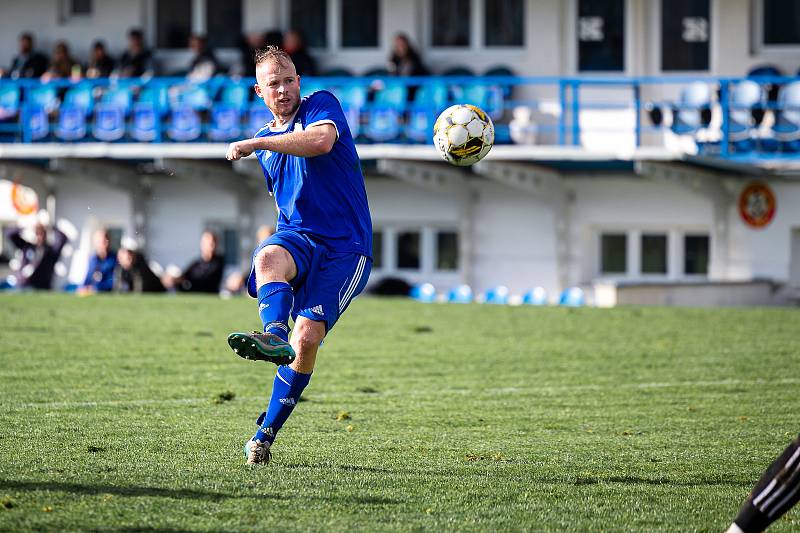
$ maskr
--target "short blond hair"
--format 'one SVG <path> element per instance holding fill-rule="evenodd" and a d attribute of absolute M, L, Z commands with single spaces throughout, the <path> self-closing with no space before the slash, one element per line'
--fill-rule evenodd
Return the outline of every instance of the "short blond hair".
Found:
<path fill-rule="evenodd" d="M 263 48 L 257 49 L 254 55 L 255 65 L 257 66 L 266 62 L 273 61 L 283 67 L 293 64 L 292 60 L 288 53 L 278 47 L 279 46 L 270 45 Z"/>

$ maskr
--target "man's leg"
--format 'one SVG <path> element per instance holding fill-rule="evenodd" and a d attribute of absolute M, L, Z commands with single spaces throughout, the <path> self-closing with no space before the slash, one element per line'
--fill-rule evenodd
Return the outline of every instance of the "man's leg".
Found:
<path fill-rule="evenodd" d="M 285 248 L 275 245 L 269 245 L 258 252 L 254 260 L 254 265 L 259 315 L 262 322 L 264 334 L 232 333 L 227 340 L 236 353 L 247 359 L 265 360 L 280 364 L 285 364 L 294 360 L 294 353 L 288 342 L 289 329 L 288 322 L 294 300 L 293 290 L 289 283 L 297 274 L 297 268 L 291 254 Z"/>
<path fill-rule="evenodd" d="M 798 436 L 768 468 L 742 507 L 735 521 L 727 531 L 731 533 L 751 533 L 764 531 L 769 525 L 788 511 L 800 498 L 800 438 Z"/>
<path fill-rule="evenodd" d="M 267 410 L 259 419 L 260 428 L 246 446 L 246 451 L 249 464 L 267 463 L 269 459 L 269 449 L 277 434 L 292 412 L 305 388 L 309 383 L 316 359 L 317 350 L 326 333 L 324 322 L 314 321 L 300 315 L 297 319 L 291 341 L 296 357 L 290 366 L 279 366 L 274 381 L 271 399 Z"/>

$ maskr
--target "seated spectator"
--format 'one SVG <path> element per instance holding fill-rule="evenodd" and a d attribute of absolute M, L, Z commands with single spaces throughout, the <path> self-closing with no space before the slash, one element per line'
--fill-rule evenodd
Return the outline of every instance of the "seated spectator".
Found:
<path fill-rule="evenodd" d="M 81 75 L 81 66 L 70 54 L 68 44 L 63 41 L 59 41 L 55 45 L 49 68 L 42 76 L 42 81 L 48 81 L 52 79 L 64 79 L 68 78 L 79 79 Z"/>
<path fill-rule="evenodd" d="M 165 288 L 158 277 L 150 268 L 145 257 L 139 251 L 135 241 L 124 242 L 117 254 L 117 265 L 114 275 L 114 291 L 123 293 L 164 292 Z"/>
<path fill-rule="evenodd" d="M 13 59 L 10 67 L 7 72 L 0 71 L 0 76 L 6 76 L 13 79 L 28 78 L 39 78 L 45 73 L 48 67 L 48 60 L 46 56 L 34 49 L 34 38 L 32 34 L 27 32 L 20 35 L 19 40 L 19 52 Z"/>
<path fill-rule="evenodd" d="M 116 253 L 111 248 L 108 231 L 104 229 L 95 231 L 94 238 L 95 253 L 90 259 L 84 282 L 77 292 L 80 294 L 91 294 L 97 292 L 108 292 L 112 290 L 114 286 L 114 272 L 116 265 Z"/>
<path fill-rule="evenodd" d="M 316 62 L 312 56 L 308 52 L 303 35 L 300 31 L 292 29 L 286 32 L 283 38 L 283 50 L 288 53 L 294 64 L 298 75 L 305 76 L 312 76 L 316 75 Z"/>
<path fill-rule="evenodd" d="M 273 29 L 266 32 L 265 37 L 265 46 L 275 46 L 279 47 L 279 48 L 283 46 L 283 35 L 282 31 L 277 29 Z"/>
<path fill-rule="evenodd" d="M 104 42 L 100 40 L 93 42 L 91 56 L 87 67 L 86 78 L 108 78 L 113 72 L 115 65 L 114 59 L 108 55 Z"/>
<path fill-rule="evenodd" d="M 37 223 L 34 229 L 35 233 L 35 240 L 30 242 L 22 237 L 22 229 L 16 228 L 8 232 L 7 237 L 20 251 L 22 255 L 18 272 L 16 274 L 16 288 L 24 288 L 48 290 L 52 288 L 52 280 L 56 264 L 68 239 L 64 231 L 57 227 L 53 228 L 52 239 L 48 242 L 47 227 L 41 223 Z"/>
<path fill-rule="evenodd" d="M 140 77 L 152 77 L 155 73 L 155 66 L 152 54 L 144 45 L 144 36 L 142 30 L 138 29 L 131 29 L 128 33 L 128 47 L 121 57 L 113 74 L 121 78 Z"/>
<path fill-rule="evenodd" d="M 175 289 L 182 292 L 194 292 L 219 293 L 224 269 L 224 257 L 215 253 L 218 244 L 216 235 L 208 230 L 202 233 L 200 246 L 201 250 L 200 257 L 187 266 L 179 276 L 174 276 L 167 274 L 161 279 L 166 289 Z"/>
<path fill-rule="evenodd" d="M 422 62 L 419 53 L 411 46 L 410 41 L 407 35 L 403 33 L 399 33 L 395 37 L 393 42 L 392 51 L 389 61 L 388 69 L 391 74 L 395 76 L 420 76 L 427 75 L 429 72 Z"/>
<path fill-rule="evenodd" d="M 246 288 L 247 278 L 249 274 L 236 271 L 231 273 L 226 277 L 223 290 L 223 294 L 232 295 L 243 293 Z M 275 233 L 275 226 L 263 225 L 258 228 L 256 236 L 257 243 L 261 243 Z"/>
<path fill-rule="evenodd" d="M 186 74 L 188 80 L 194 82 L 202 82 L 207 80 L 214 76 L 219 70 L 219 64 L 212 51 L 208 49 L 207 37 L 203 35 L 192 35 L 189 39 L 189 48 L 192 50 L 193 56 Z"/>

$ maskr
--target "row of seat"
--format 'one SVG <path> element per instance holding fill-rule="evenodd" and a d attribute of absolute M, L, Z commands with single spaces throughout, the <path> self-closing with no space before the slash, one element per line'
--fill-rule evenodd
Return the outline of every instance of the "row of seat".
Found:
<path fill-rule="evenodd" d="M 800 81 L 794 81 L 778 87 L 774 104 L 769 100 L 773 84 L 760 82 L 753 79 L 745 79 L 727 87 L 728 97 L 725 103 L 717 99 L 711 85 L 704 82 L 695 82 L 682 89 L 678 102 L 670 105 L 651 103 L 648 107 L 650 118 L 654 126 L 661 127 L 667 123 L 666 111 L 671 114 L 670 130 L 677 135 L 696 135 L 699 131 L 712 125 L 712 114 L 715 106 L 724 104 L 728 111 L 728 140 L 733 150 L 744 152 L 756 149 L 767 151 L 785 150 L 794 152 L 800 150 Z M 768 116 L 771 121 L 767 128 L 763 127 Z"/>
<path fill-rule="evenodd" d="M 537 287 L 530 290 L 521 295 L 513 295 L 506 286 L 498 286 L 490 288 L 481 294 L 475 294 L 470 286 L 465 284 L 458 285 L 443 293 L 438 293 L 433 284 L 429 283 L 422 283 L 412 287 L 409 296 L 418 301 L 425 303 L 457 303 L 461 304 L 474 303 L 481 303 L 503 305 L 523 305 L 544 306 L 554 303 L 564 306 L 577 307 L 586 305 L 586 298 L 583 290 L 579 287 L 571 287 L 564 290 L 559 294 L 557 300 L 552 302 L 546 290 L 542 287 Z"/>

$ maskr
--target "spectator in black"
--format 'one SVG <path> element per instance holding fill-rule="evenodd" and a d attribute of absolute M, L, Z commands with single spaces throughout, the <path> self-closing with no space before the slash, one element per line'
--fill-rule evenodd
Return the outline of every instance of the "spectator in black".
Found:
<path fill-rule="evenodd" d="M 79 79 L 81 75 L 81 65 L 71 56 L 68 44 L 64 41 L 60 41 L 56 43 L 48 70 L 43 74 L 41 80 L 48 81 L 52 79 L 64 79 L 68 78 Z"/>
<path fill-rule="evenodd" d="M 213 53 L 208 47 L 207 37 L 203 35 L 192 35 L 189 39 L 189 47 L 193 54 L 186 76 L 190 81 L 197 82 L 206 81 L 215 75 L 219 69 L 219 64 Z"/>
<path fill-rule="evenodd" d="M 94 240 L 95 252 L 90 259 L 84 282 L 77 292 L 80 294 L 92 294 L 98 292 L 109 292 L 113 289 L 114 283 L 114 273 L 116 266 L 116 252 L 111 248 L 110 237 L 106 229 L 98 229 L 94 235 Z"/>
<path fill-rule="evenodd" d="M 430 72 L 424 65 L 418 52 L 413 48 L 407 35 L 403 33 L 398 33 L 394 39 L 388 69 L 391 74 L 395 76 L 421 76 L 426 75 Z"/>
<path fill-rule="evenodd" d="M 128 33 L 128 47 L 121 57 L 117 66 L 116 75 L 123 78 L 138 77 L 152 77 L 155 73 L 155 67 L 152 54 L 144 45 L 144 36 L 142 30 L 138 29 L 131 29 Z"/>
<path fill-rule="evenodd" d="M 145 257 L 138 251 L 135 242 L 123 244 L 117 254 L 117 265 L 114 275 L 114 291 L 119 292 L 129 293 L 158 292 L 164 292 L 165 288 L 160 280 L 149 266 Z"/>
<path fill-rule="evenodd" d="M 312 76 L 316 75 L 316 62 L 312 56 L 308 52 L 303 34 L 298 30 L 293 29 L 286 32 L 283 38 L 283 50 L 288 53 L 294 64 L 298 75 L 305 76 Z"/>
<path fill-rule="evenodd" d="M 93 42 L 91 56 L 87 67 L 86 78 L 108 78 L 113 72 L 115 65 L 114 59 L 108 55 L 104 42 L 100 40 Z"/>
<path fill-rule="evenodd" d="M 17 273 L 17 287 L 48 290 L 52 288 L 52 280 L 56 264 L 68 239 L 64 231 L 53 227 L 52 238 L 48 243 L 47 229 L 43 224 L 37 223 L 35 227 L 35 239 L 33 243 L 23 238 L 21 229 L 13 229 L 7 234 L 7 238 L 21 251 L 22 255 L 19 269 Z"/>
<path fill-rule="evenodd" d="M 46 56 L 34 49 L 34 38 L 32 34 L 27 32 L 21 34 L 19 38 L 19 53 L 13 58 L 12 63 L 8 71 L 0 74 L 14 79 L 25 78 L 39 78 L 45 73 L 48 67 L 48 60 Z"/>
<path fill-rule="evenodd" d="M 265 46 L 275 46 L 279 47 L 279 48 L 283 46 L 283 32 L 277 29 L 273 29 L 266 32 L 265 37 Z"/>
<path fill-rule="evenodd" d="M 224 257 L 216 253 L 218 241 L 216 235 L 208 230 L 202 233 L 200 246 L 202 255 L 184 269 L 183 273 L 176 277 L 167 274 L 161 279 L 164 285 L 168 290 L 173 288 L 183 292 L 194 292 L 215 293 L 219 292 L 224 269 Z"/>
<path fill-rule="evenodd" d="M 251 32 L 241 36 L 239 47 L 240 53 L 240 64 L 236 73 L 244 77 L 255 78 L 255 52 L 267 46 L 265 33 L 259 32 Z"/>

